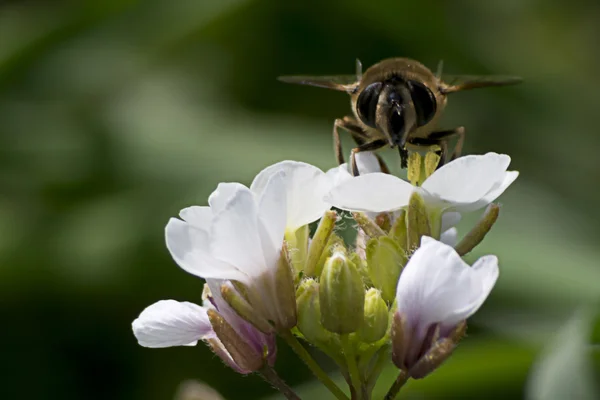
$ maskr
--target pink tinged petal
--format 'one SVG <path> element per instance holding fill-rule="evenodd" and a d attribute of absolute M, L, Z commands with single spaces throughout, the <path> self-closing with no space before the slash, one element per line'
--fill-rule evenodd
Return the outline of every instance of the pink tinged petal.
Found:
<path fill-rule="evenodd" d="M 237 192 L 239 190 L 246 187 L 239 183 L 220 183 L 215 190 L 209 197 L 208 202 L 213 214 L 214 215 L 222 211 L 222 210 L 227 204 L 230 200 Z"/>
<path fill-rule="evenodd" d="M 259 230 L 258 206 L 256 203 L 254 194 L 246 187 L 240 186 L 219 213 L 214 216 L 211 232 L 211 255 L 220 261 L 235 267 L 252 279 L 261 275 L 267 270 Z M 248 279 L 241 279 L 245 283 L 249 283 Z M 226 278 L 223 276 L 212 276 L 216 278 Z"/>
<path fill-rule="evenodd" d="M 251 190 L 259 195 L 265 190 L 269 177 L 281 170 L 285 172 L 286 176 L 287 194 L 287 220 L 286 227 L 290 230 L 294 230 L 302 226 L 313 222 L 321 217 L 325 211 L 329 209 L 330 205 L 323 201 L 323 197 L 330 188 L 331 184 L 329 178 L 318 168 L 306 163 L 291 161 L 283 161 L 266 168 L 258 174 L 252 183 Z"/>
<path fill-rule="evenodd" d="M 376 212 L 378 213 L 397 210 L 407 205 L 411 194 L 413 190 L 413 186 L 407 182 L 389 174 L 379 173 L 369 173 L 371 174 L 362 175 L 343 182 L 337 186 L 327 195 L 325 199 L 336 207 L 345 210 L 353 211 Z"/>
<path fill-rule="evenodd" d="M 208 254 L 209 240 L 208 233 L 203 230 L 196 228 L 185 222 L 175 218 L 171 218 L 165 228 L 166 244 L 174 260 L 182 269 L 191 274 L 205 278 L 216 278 L 238 280 L 245 280 L 247 276 L 234 267 L 221 261 L 215 259 Z"/>
<path fill-rule="evenodd" d="M 449 246 L 454 248 L 456 245 L 458 241 L 458 233 L 457 228 L 453 227 L 441 233 L 440 237 L 440 241 L 445 244 Z"/>
<path fill-rule="evenodd" d="M 227 303 L 221 295 L 220 289 L 223 284 L 232 286 L 230 282 L 216 279 L 207 279 L 206 282 L 210 289 L 212 303 L 227 322 L 235 329 L 237 333 L 257 351 L 261 355 L 266 347 L 268 353 L 267 358 L 271 366 L 275 362 L 276 354 L 276 341 L 273 334 L 264 334 L 238 315 Z"/>
<path fill-rule="evenodd" d="M 207 232 L 210 230 L 210 226 L 212 222 L 213 212 L 209 206 L 192 206 L 182 209 L 180 212 L 180 218 L 187 222 L 189 224 L 199 229 L 201 229 Z"/>
<path fill-rule="evenodd" d="M 186 345 L 195 345 L 197 341 L 210 338 L 215 336 L 204 308 L 190 302 L 179 302 L 172 300 L 162 300 L 146 308 L 132 324 L 133 332 L 141 346 L 153 348 L 159 348 Z"/>
<path fill-rule="evenodd" d="M 497 258 L 492 256 L 483 257 L 483 261 L 478 261 L 474 267 L 469 267 L 451 247 L 428 237 L 424 237 L 420 247 L 412 256 L 400 277 L 397 290 L 398 311 L 407 315 L 408 322 L 418 324 L 420 329 L 425 329 L 435 323 L 440 323 L 444 327 L 450 327 L 469 317 L 478 309 L 489 294 L 498 276 Z"/>
<path fill-rule="evenodd" d="M 511 159 L 508 155 L 492 153 L 488 153 L 482 156 L 478 155 L 470 155 L 459 158 L 443 166 L 437 170 L 424 182 L 422 186 L 427 192 L 451 203 L 473 203 L 483 198 L 498 182 L 502 182 Z"/>
<path fill-rule="evenodd" d="M 286 213 L 287 209 L 286 198 L 286 176 L 285 171 L 281 170 L 270 177 L 258 199 L 259 230 L 265 261 L 268 266 L 275 265 L 280 257 L 280 253 L 283 242 L 286 225 Z"/>

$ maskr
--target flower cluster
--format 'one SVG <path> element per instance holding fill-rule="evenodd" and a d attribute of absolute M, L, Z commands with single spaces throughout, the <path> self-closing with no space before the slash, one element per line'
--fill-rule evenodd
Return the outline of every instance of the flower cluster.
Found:
<path fill-rule="evenodd" d="M 146 308 L 133 323 L 133 331 L 142 347 L 163 347 L 195 344 L 204 340 L 225 363 L 242 374 L 258 372 L 289 398 L 298 398 L 273 371 L 276 355 L 275 335 L 280 335 L 338 399 L 347 398 L 311 358 L 297 338 L 319 348 L 338 364 L 349 385 L 352 398 L 368 399 L 383 366 L 391 361 L 401 372 L 388 394 L 392 399 L 407 378 L 424 378 L 448 358 L 466 331 L 466 321 L 484 302 L 498 278 L 498 258 L 486 255 L 470 266 L 460 258 L 481 242 L 498 217 L 499 207 L 492 203 L 517 177 L 519 172 L 507 171 L 511 157 L 494 153 L 461 157 L 439 168 L 434 153 L 410 156 L 408 182 L 381 171 L 375 155 L 361 152 L 356 159 L 360 175 L 353 178 L 346 164 L 325 172 L 306 163 L 286 161 L 268 167 L 259 173 L 249 187 L 237 183 L 221 183 L 209 197 L 207 206 L 193 206 L 180 211 L 180 218 L 171 218 L 166 227 L 166 245 L 177 264 L 189 273 L 206 280 L 204 306 L 164 299 Z M 340 216 L 333 208 L 351 212 L 356 224 L 356 242 L 349 247 L 335 229 Z M 463 213 L 486 208 L 481 219 L 459 242 L 456 227 Z"/>

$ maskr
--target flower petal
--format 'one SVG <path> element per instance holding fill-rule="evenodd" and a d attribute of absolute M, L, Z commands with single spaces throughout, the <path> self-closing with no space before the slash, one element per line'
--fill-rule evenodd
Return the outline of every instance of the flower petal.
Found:
<path fill-rule="evenodd" d="M 239 183 L 232 182 L 228 183 L 220 183 L 215 190 L 211 194 L 209 197 L 208 202 L 213 214 L 213 215 L 218 213 L 222 211 L 222 210 L 233 196 L 242 188 L 245 188 L 245 186 Z"/>
<path fill-rule="evenodd" d="M 452 326 L 472 315 L 481 305 L 487 297 L 496 281 L 498 274 L 497 258 L 493 256 L 483 257 L 473 268 L 468 266 L 451 247 L 428 237 L 424 237 L 420 248 L 416 250 L 401 274 L 397 289 L 398 310 L 406 315 L 409 323 L 417 323 L 422 327 L 427 327 L 435 323 L 440 323 L 444 327 Z"/>
<path fill-rule="evenodd" d="M 343 182 L 337 186 L 325 197 L 326 201 L 343 210 L 373 212 L 383 212 L 396 210 L 407 205 L 413 189 L 412 185 L 390 174 L 378 173 L 369 173 L 371 174 L 362 175 Z"/>
<path fill-rule="evenodd" d="M 230 265 L 214 259 L 209 253 L 209 238 L 208 233 L 176 218 L 171 218 L 165 228 L 166 244 L 174 260 L 182 269 L 191 274 L 205 278 L 215 278 L 239 280 L 243 280 L 247 277 L 237 269 Z"/>
<path fill-rule="evenodd" d="M 376 156 L 373 152 L 360 152 L 355 155 L 356 162 L 358 170 L 360 175 L 372 173 L 377 172 L 381 172 L 381 167 L 378 160 Z"/>
<path fill-rule="evenodd" d="M 455 226 L 461 221 L 462 217 L 462 215 L 458 212 L 449 211 L 442 214 L 441 231 L 443 232 Z"/>
<path fill-rule="evenodd" d="M 141 346 L 153 348 L 159 348 L 184 345 L 195 345 L 198 340 L 210 338 L 215 336 L 214 332 L 204 308 L 190 302 L 179 302 L 172 300 L 162 300 L 146 308 L 132 324 L 133 332 Z"/>
<path fill-rule="evenodd" d="M 470 155 L 459 158 L 443 166 L 426 179 L 422 186 L 429 193 L 451 203 L 472 203 L 481 199 L 493 188 L 500 182 L 502 182 L 511 159 L 508 155 L 492 153 L 488 153 L 482 156 L 478 155 Z"/>
<path fill-rule="evenodd" d="M 181 210 L 179 214 L 181 219 L 185 221 L 189 224 L 197 228 L 202 229 L 207 232 L 210 230 L 210 226 L 212 222 L 213 212 L 209 206 L 191 206 Z"/>
<path fill-rule="evenodd" d="M 441 233 L 440 237 L 440 241 L 445 244 L 449 246 L 454 248 L 456 245 L 458 241 L 458 233 L 457 228 L 453 227 L 451 228 L 446 230 Z"/>
<path fill-rule="evenodd" d="M 258 207 L 253 193 L 241 184 L 219 213 L 214 216 L 211 232 L 211 255 L 215 258 L 236 267 L 250 277 L 254 277 L 262 275 L 266 268 L 259 231 Z M 227 279 L 224 276 L 213 276 L 217 278 Z"/>
<path fill-rule="evenodd" d="M 287 189 L 285 171 L 281 170 L 269 178 L 258 200 L 258 208 L 260 223 L 259 228 L 265 261 L 267 265 L 274 265 L 278 261 L 283 243 L 286 226 L 286 187 Z"/>

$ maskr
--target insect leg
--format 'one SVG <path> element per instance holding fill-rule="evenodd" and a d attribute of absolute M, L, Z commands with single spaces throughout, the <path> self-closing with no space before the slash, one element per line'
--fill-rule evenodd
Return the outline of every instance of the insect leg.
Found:
<path fill-rule="evenodd" d="M 346 116 L 346 117 L 340 119 L 336 119 L 334 122 L 333 134 L 334 142 L 334 150 L 337 162 L 340 165 L 344 163 L 344 158 L 343 151 L 339 134 L 338 128 L 342 128 L 351 133 L 352 136 L 359 146 L 364 143 L 367 137 L 364 133 L 363 129 L 350 117 Z"/>
<path fill-rule="evenodd" d="M 377 139 L 370 142 L 364 143 L 355 148 L 351 152 L 351 170 L 353 176 L 358 176 L 359 174 L 358 168 L 356 162 L 356 154 L 360 152 L 367 151 L 373 151 L 384 147 L 388 144 L 387 140 L 383 139 Z"/>
<path fill-rule="evenodd" d="M 344 117 L 344 119 L 350 123 L 352 123 L 357 127 L 357 131 L 350 131 L 353 139 L 358 146 L 362 145 L 368 141 L 368 137 L 366 133 L 362 129 L 358 123 L 356 123 L 352 117 Z M 374 154 L 378 161 L 381 171 L 381 172 L 389 174 L 390 171 L 387 165 L 380 155 Z M 360 129 L 360 134 L 356 132 Z"/>
<path fill-rule="evenodd" d="M 449 130 L 434 132 L 428 137 L 433 140 L 437 140 L 440 142 L 446 142 L 445 147 L 447 151 L 447 143 L 452 137 L 458 136 L 458 139 L 451 156 L 450 157 L 450 161 L 451 161 L 457 158 L 461 155 L 465 137 L 465 131 L 464 127 L 459 127 Z M 440 160 L 440 166 L 444 164 Z M 443 160 L 445 161 L 446 156 Z"/>

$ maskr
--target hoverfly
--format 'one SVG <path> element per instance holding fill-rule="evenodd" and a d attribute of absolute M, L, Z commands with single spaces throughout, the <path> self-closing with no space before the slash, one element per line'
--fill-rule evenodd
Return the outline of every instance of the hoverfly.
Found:
<path fill-rule="evenodd" d="M 387 146 L 399 148 L 402 169 L 407 167 L 408 150 L 436 148 L 440 151 L 440 167 L 448 158 L 451 160 L 461 155 L 465 134 L 464 126 L 448 130 L 437 130 L 437 124 L 446 105 L 448 94 L 481 87 L 510 85 L 520 83 L 521 79 L 517 77 L 491 76 L 446 76 L 442 81 L 441 74 L 441 62 L 436 75 L 418 61 L 406 58 L 390 58 L 373 65 L 363 73 L 360 61 L 356 61 L 356 75 L 320 76 L 284 76 L 277 78 L 284 82 L 314 86 L 346 92 L 351 96 L 351 107 L 354 115 L 335 120 L 333 131 L 335 155 L 339 164 L 345 163 L 339 135 L 338 127 L 350 132 L 357 145 L 351 152 L 351 167 L 353 175 L 359 175 L 355 160 L 355 154 L 364 151 L 373 151 Z M 452 154 L 448 157 L 448 141 L 457 136 L 457 141 Z M 388 171 L 382 159 L 378 157 L 383 170 Z"/>

